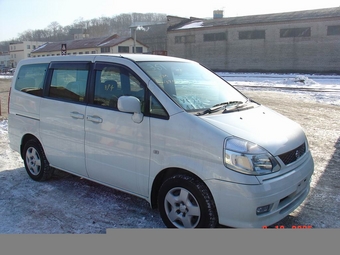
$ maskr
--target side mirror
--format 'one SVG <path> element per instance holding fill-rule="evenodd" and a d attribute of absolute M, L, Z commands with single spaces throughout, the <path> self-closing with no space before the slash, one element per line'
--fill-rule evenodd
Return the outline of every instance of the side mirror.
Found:
<path fill-rule="evenodd" d="M 117 106 L 119 111 L 129 113 L 133 113 L 132 120 L 137 123 L 141 123 L 143 119 L 143 113 L 141 113 L 141 104 L 139 99 L 133 96 L 120 96 L 118 99 Z"/>

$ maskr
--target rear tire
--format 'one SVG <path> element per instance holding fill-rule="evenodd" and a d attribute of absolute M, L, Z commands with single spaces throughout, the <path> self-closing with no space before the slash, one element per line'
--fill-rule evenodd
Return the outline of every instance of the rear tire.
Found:
<path fill-rule="evenodd" d="M 42 147 L 40 143 L 35 139 L 31 139 L 25 144 L 23 152 L 23 158 L 25 166 L 27 172 L 30 177 L 31 178 L 36 181 L 43 181 L 47 180 L 51 177 L 53 173 L 53 169 L 49 164 Z"/>
<path fill-rule="evenodd" d="M 215 203 L 210 192 L 204 183 L 196 178 L 187 175 L 179 174 L 166 180 L 160 187 L 158 199 L 158 205 L 161 217 L 165 225 L 169 228 L 214 228 L 217 226 L 218 220 Z"/>

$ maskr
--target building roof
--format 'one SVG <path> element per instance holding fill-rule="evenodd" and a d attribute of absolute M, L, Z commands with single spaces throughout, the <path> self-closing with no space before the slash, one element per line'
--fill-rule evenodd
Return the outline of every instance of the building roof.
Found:
<path fill-rule="evenodd" d="M 119 37 L 117 34 L 107 37 L 92 38 L 88 38 L 76 40 L 71 40 L 59 42 L 48 42 L 39 47 L 33 51 L 31 53 L 47 52 L 60 51 L 62 43 L 67 45 L 67 50 L 83 49 L 90 48 L 110 47 L 115 46 L 121 43 L 130 39 L 134 39 L 131 37 Z M 137 43 L 141 44 L 140 42 Z"/>
<path fill-rule="evenodd" d="M 310 10 L 291 12 L 269 14 L 255 15 L 235 17 L 212 19 L 207 19 L 191 18 L 186 21 L 188 22 L 181 22 L 180 24 L 170 27 L 169 26 L 169 30 L 173 30 L 186 29 L 207 27 L 224 26 L 244 25 L 249 24 L 274 23 L 280 22 L 295 21 L 299 21 L 315 19 L 328 18 L 340 18 L 340 7 L 336 7 L 332 8 L 329 8 Z"/>

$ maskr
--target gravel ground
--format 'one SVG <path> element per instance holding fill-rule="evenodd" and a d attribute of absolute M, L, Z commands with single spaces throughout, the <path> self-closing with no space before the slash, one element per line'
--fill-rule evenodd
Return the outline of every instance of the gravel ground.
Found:
<path fill-rule="evenodd" d="M 113 228 L 165 228 L 160 218 L 157 210 L 152 210 L 146 201 L 63 172 L 57 171 L 51 180 L 41 183 L 31 180 L 26 173 L 20 156 L 8 148 L 8 136 L 6 132 L 0 132 L 0 217 L 1 221 L 0 233 L 79 233 L 83 234 L 94 233 L 106 233 L 106 229 Z M 287 217 L 271 227 L 281 227 L 289 228 L 307 226 L 314 228 L 340 228 L 340 211 L 339 176 L 338 172 L 340 163 L 340 122 L 339 118 L 340 106 L 329 105 L 318 103 L 303 95 L 287 93 L 262 91 L 254 91 L 244 90 L 244 94 L 292 119 L 300 124 L 306 132 L 315 163 L 315 170 L 311 185 L 311 192 L 303 204 Z M 7 99 L 9 87 L 9 81 L 0 79 L 1 119 L 7 119 Z"/>

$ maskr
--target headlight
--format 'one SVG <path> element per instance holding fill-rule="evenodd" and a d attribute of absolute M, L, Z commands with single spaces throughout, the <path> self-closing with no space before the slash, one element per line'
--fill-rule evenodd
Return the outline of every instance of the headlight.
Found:
<path fill-rule="evenodd" d="M 272 155 L 264 149 L 258 145 L 248 141 L 234 137 L 225 139 L 224 152 L 224 162 L 225 166 L 231 169 L 245 174 L 254 175 L 260 175 L 272 173 L 280 170 L 280 165 Z"/>

